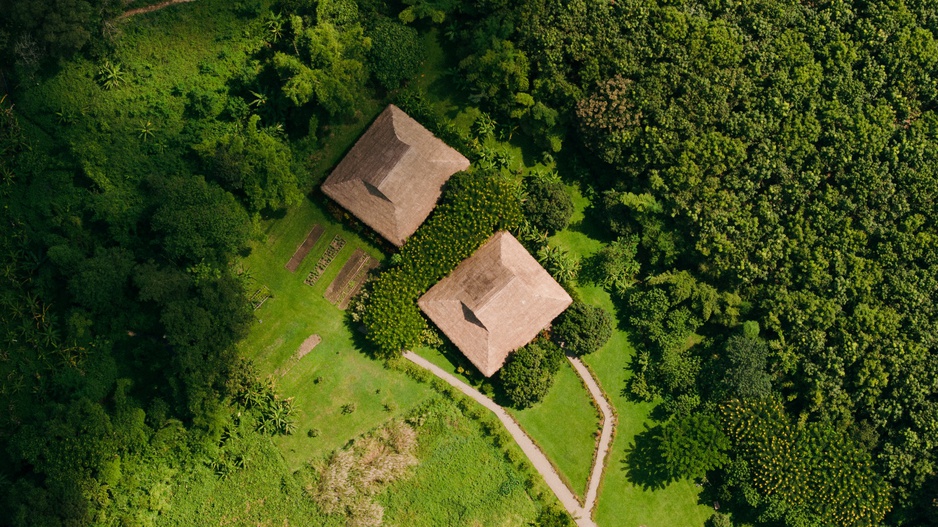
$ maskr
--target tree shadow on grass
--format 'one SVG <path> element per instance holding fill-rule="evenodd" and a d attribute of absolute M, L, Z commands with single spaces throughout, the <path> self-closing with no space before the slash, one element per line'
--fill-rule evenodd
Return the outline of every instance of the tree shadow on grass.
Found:
<path fill-rule="evenodd" d="M 634 440 L 626 450 L 626 456 L 622 461 L 622 470 L 626 472 L 630 482 L 641 487 L 645 490 L 656 490 L 663 489 L 671 480 L 666 470 L 658 449 L 660 426 L 650 428 L 645 424 L 646 430 L 635 436 Z"/>

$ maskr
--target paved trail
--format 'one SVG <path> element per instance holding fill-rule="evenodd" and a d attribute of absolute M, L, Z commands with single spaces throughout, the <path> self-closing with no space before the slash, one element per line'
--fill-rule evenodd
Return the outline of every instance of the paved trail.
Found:
<path fill-rule="evenodd" d="M 591 518 L 590 511 L 596 499 L 596 493 L 603 470 L 603 465 L 612 431 L 613 415 L 610 405 L 603 397 L 596 382 L 578 359 L 570 359 L 579 375 L 583 378 L 593 396 L 599 403 L 604 416 L 603 432 L 590 480 L 585 507 L 581 506 L 575 495 L 563 482 L 545 455 L 503 408 L 473 388 L 454 376 L 412 352 L 404 352 L 404 358 L 429 371 L 491 411 L 498 417 L 562 504 L 575 520 L 578 527 L 597 527 Z"/>
<path fill-rule="evenodd" d="M 175 4 L 191 2 L 195 0 L 168 0 L 161 3 L 139 8 L 129 10 L 121 14 L 117 19 L 122 19 L 134 16 L 138 14 L 152 12 Z"/>
<path fill-rule="evenodd" d="M 590 477 L 584 507 L 588 511 L 593 511 L 597 498 L 598 490 L 604 471 L 606 458 L 611 445 L 613 431 L 615 427 L 615 414 L 611 405 L 605 397 L 597 382 L 579 358 L 567 356 L 577 373 L 584 382 L 593 398 L 599 406 L 603 420 L 602 431 Z"/>

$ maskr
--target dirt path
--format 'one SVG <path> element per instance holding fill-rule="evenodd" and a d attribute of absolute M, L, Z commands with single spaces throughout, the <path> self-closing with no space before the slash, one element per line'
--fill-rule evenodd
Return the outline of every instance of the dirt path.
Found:
<path fill-rule="evenodd" d="M 561 503 L 575 520 L 578 527 L 597 527 L 590 517 L 589 510 L 581 506 L 573 493 L 562 481 L 545 455 L 534 443 L 504 409 L 482 394 L 462 381 L 421 357 L 411 352 L 404 352 L 404 358 L 429 371 L 491 411 L 497 416 L 553 492 Z M 591 475 L 591 486 L 594 479 Z"/>
<path fill-rule="evenodd" d="M 587 387 L 591 395 L 600 408 L 603 419 L 602 431 L 590 477 L 584 505 L 585 510 L 592 512 L 597 499 L 598 489 L 604 473 L 606 458 L 612 442 L 612 436 L 616 423 L 615 414 L 611 405 L 605 397 L 597 382 L 588 369 L 579 358 L 567 356 L 570 362 Z"/>
<path fill-rule="evenodd" d="M 168 0 L 161 3 L 139 8 L 129 10 L 118 16 L 118 19 L 125 19 L 140 14 L 156 11 L 175 4 L 185 3 L 195 1 L 193 0 Z"/>

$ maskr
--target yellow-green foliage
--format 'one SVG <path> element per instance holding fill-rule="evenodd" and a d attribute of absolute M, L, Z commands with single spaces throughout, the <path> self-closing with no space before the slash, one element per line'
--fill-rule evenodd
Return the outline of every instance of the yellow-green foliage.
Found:
<path fill-rule="evenodd" d="M 793 426 L 780 402 L 771 398 L 755 401 L 731 401 L 721 407 L 724 429 L 735 445 L 736 454 L 749 463 L 754 488 L 761 494 L 782 500 L 788 508 L 814 516 L 824 525 L 865 526 L 877 525 L 891 508 L 891 487 L 873 470 L 871 456 L 846 435 L 824 423 L 809 423 L 803 426 Z"/>
<path fill-rule="evenodd" d="M 380 354 L 388 357 L 419 344 L 420 335 L 426 324 L 416 304 L 418 297 L 454 269 L 462 260 L 469 256 L 496 231 L 515 227 L 520 219 L 519 203 L 510 183 L 504 179 L 476 174 L 460 174 L 452 178 L 444 196 L 445 200 L 436 210 L 433 216 L 409 239 L 400 252 L 400 264 L 382 274 L 374 283 L 363 318 L 370 339 L 377 347 Z"/>

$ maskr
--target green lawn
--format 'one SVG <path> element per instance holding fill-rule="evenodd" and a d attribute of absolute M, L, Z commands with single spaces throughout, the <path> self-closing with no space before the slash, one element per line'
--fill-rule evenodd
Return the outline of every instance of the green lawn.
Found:
<path fill-rule="evenodd" d="M 598 412 L 592 404 L 588 392 L 571 366 L 565 361 L 555 379 L 555 384 L 542 402 L 523 411 L 505 407 L 528 434 L 541 448 L 556 468 L 560 476 L 579 497 L 584 497 L 595 450 L 596 435 L 600 425 Z M 420 348 L 415 351 L 431 362 L 469 384 L 486 391 L 485 387 L 480 386 L 481 374 L 462 356 L 448 355 L 431 348 Z"/>
<path fill-rule="evenodd" d="M 603 527 L 634 526 L 644 525 L 648 527 L 701 526 L 712 513 L 712 508 L 698 503 L 699 489 L 690 481 L 678 481 L 658 490 L 647 490 L 634 483 L 625 469 L 626 452 L 637 434 L 642 433 L 652 423 L 650 415 L 655 403 L 635 403 L 624 396 L 625 383 L 630 374 L 628 365 L 634 351 L 627 334 L 616 328 L 610 341 L 599 350 L 582 358 L 595 375 L 617 413 L 618 421 L 615 438 L 607 463 L 606 471 L 600 491 L 595 517 L 597 524 Z M 576 188 L 570 187 L 577 210 L 571 227 L 551 238 L 551 242 L 581 257 L 588 256 L 601 248 L 602 243 L 588 235 L 589 226 L 583 224 L 583 210 L 589 203 Z M 618 316 L 609 293 L 596 286 L 581 286 L 576 289 L 584 302 L 603 307 Z"/>
<path fill-rule="evenodd" d="M 432 389 L 388 368 L 370 358 L 360 349 L 360 335 L 352 335 L 343 313 L 323 298 L 323 292 L 355 248 L 361 248 L 380 260 L 384 257 L 380 252 L 355 234 L 345 229 L 315 203 L 306 199 L 281 218 L 263 223 L 263 240 L 254 243 L 252 253 L 241 262 L 258 288 L 265 284 L 274 295 L 255 313 L 257 320 L 249 335 L 240 345 L 242 354 L 254 360 L 263 374 L 271 374 L 288 367 L 284 376 L 275 375 L 279 392 L 295 398 L 299 410 L 298 433 L 276 439 L 290 467 L 295 468 L 310 459 L 318 458 L 399 413 L 405 413 L 431 395 Z M 304 280 L 336 233 L 348 241 L 314 287 L 306 285 Z M 283 267 L 316 222 L 326 230 L 295 274 Z M 299 345 L 312 334 L 319 334 L 323 341 L 310 353 L 298 361 L 291 360 Z M 342 405 L 353 402 L 357 409 L 350 414 L 342 414 Z M 320 435 L 311 439 L 307 434 L 308 429 L 319 429 Z"/>
<path fill-rule="evenodd" d="M 524 429 L 538 444 L 557 468 L 561 476 L 570 487 L 582 500 L 585 494 L 595 451 L 597 435 L 600 429 L 599 413 L 592 404 L 589 394 L 570 364 L 565 361 L 555 378 L 555 384 L 542 402 L 529 409 L 509 411 Z"/>

